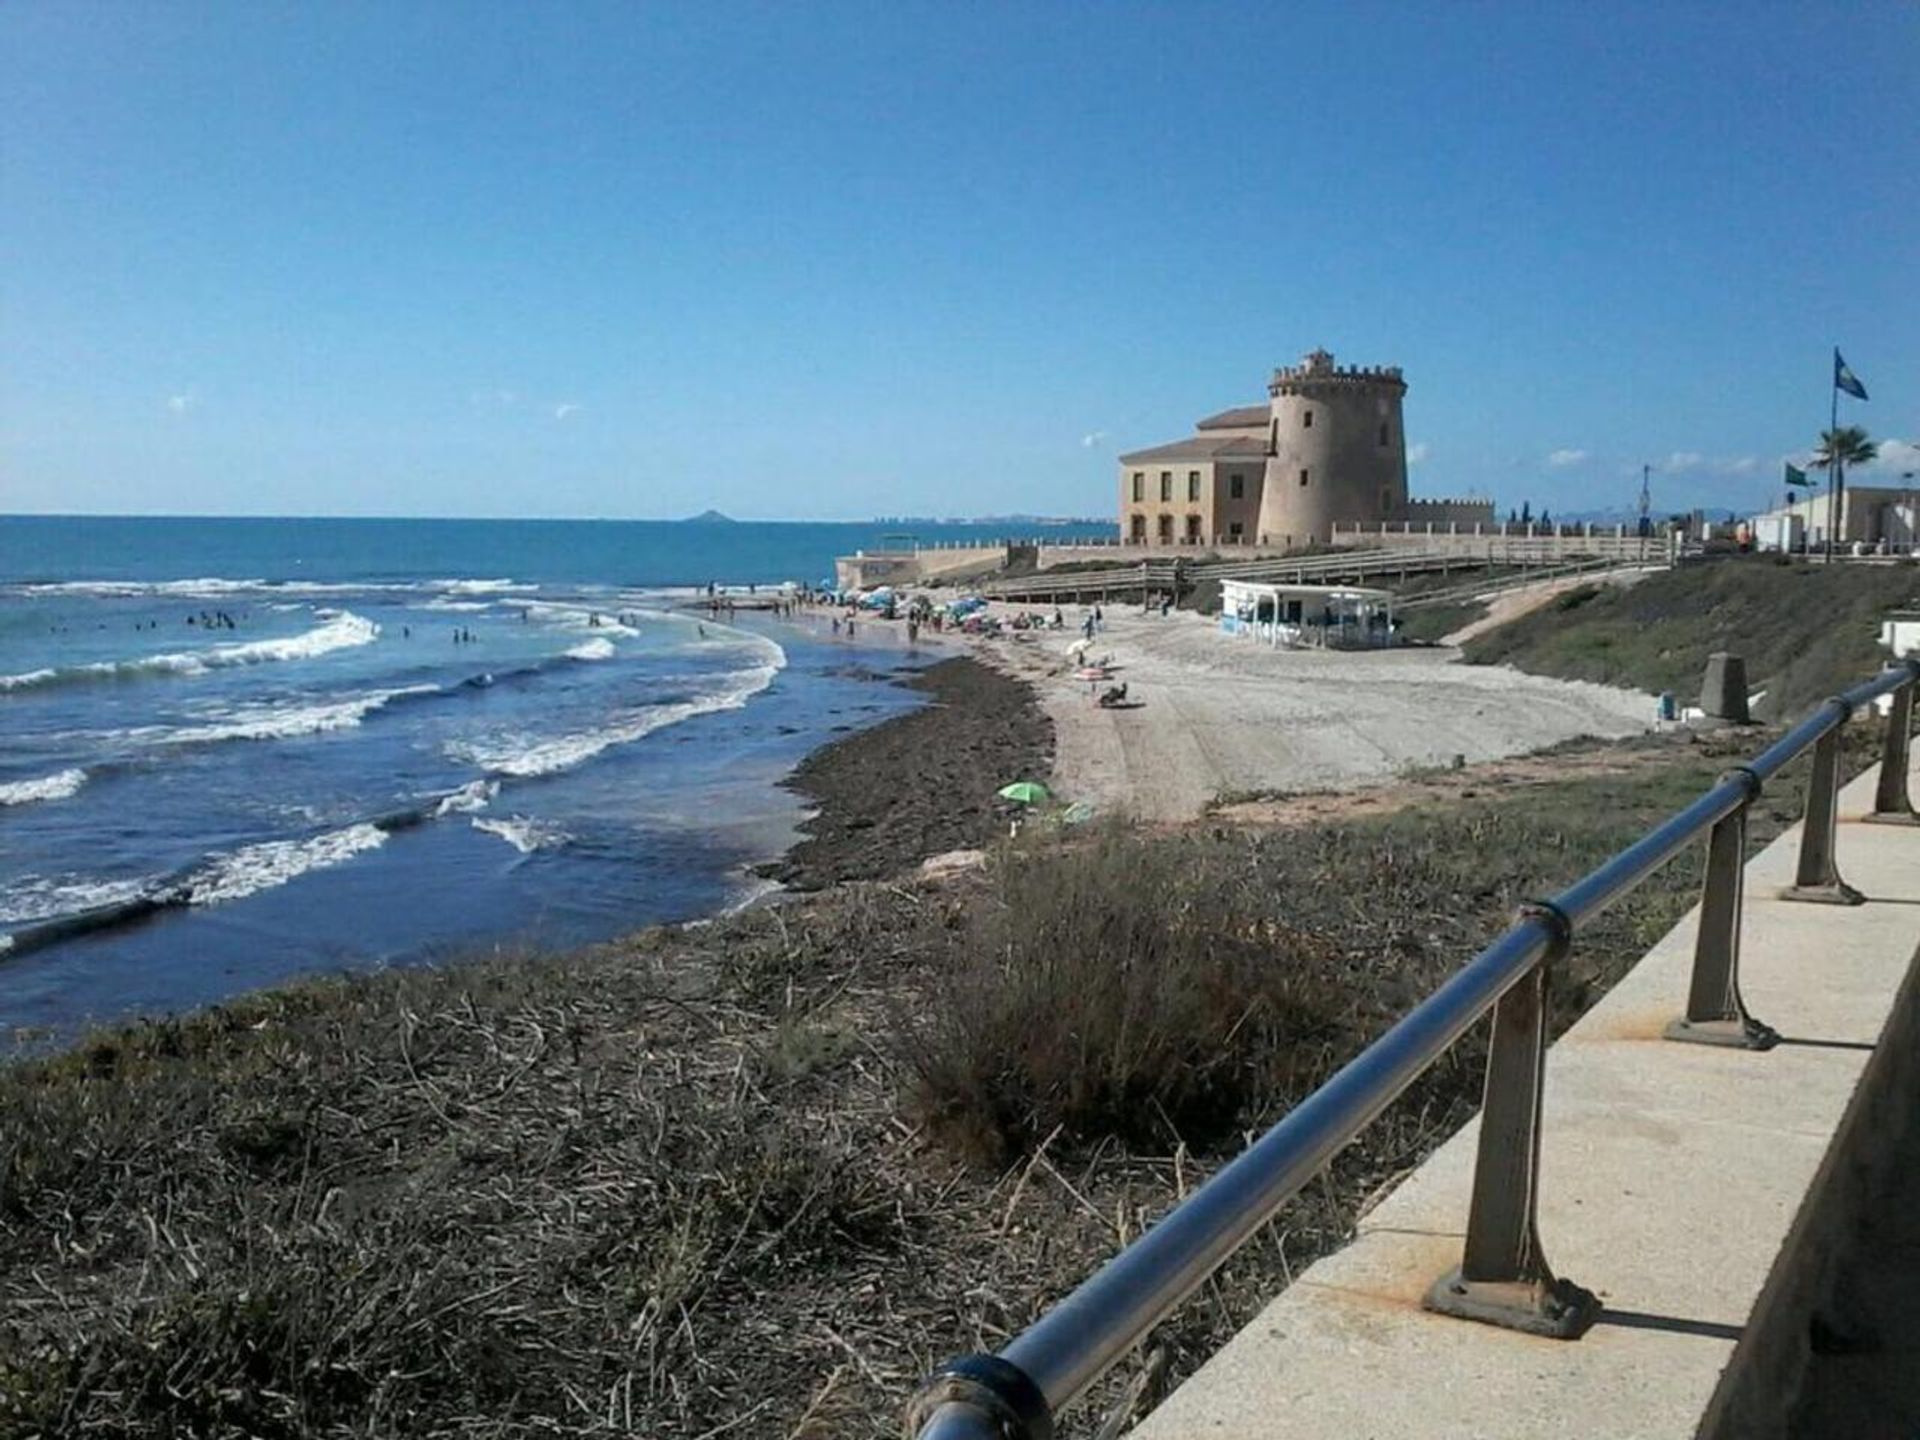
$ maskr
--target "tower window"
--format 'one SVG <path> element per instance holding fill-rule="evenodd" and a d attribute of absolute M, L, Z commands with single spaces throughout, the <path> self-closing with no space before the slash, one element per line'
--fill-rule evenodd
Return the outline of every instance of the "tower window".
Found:
<path fill-rule="evenodd" d="M 1299 482 L 1300 486 L 1305 487 L 1309 484 L 1309 470 L 1304 468 L 1299 471 Z"/>
<path fill-rule="evenodd" d="M 1140 503 L 1144 501 L 1144 472 L 1133 472 L 1131 479 L 1132 484 L 1131 494 L 1133 503 Z"/>
<path fill-rule="evenodd" d="M 1239 500 L 1244 498 L 1244 477 L 1240 474 L 1232 474 L 1229 479 L 1229 494 L 1231 499 Z"/>
<path fill-rule="evenodd" d="M 1172 472 L 1163 470 L 1160 474 L 1159 499 L 1163 502 L 1172 502 Z"/>
<path fill-rule="evenodd" d="M 1188 471 L 1188 489 L 1187 498 L 1189 502 L 1198 502 L 1201 497 L 1201 472 L 1197 470 Z"/>
<path fill-rule="evenodd" d="M 1389 445 L 1389 425 L 1383 422 L 1379 428 L 1379 443 L 1382 447 Z"/>
<path fill-rule="evenodd" d="M 1303 428 L 1311 428 L 1313 423 L 1313 413 L 1310 409 L 1303 412 Z"/>

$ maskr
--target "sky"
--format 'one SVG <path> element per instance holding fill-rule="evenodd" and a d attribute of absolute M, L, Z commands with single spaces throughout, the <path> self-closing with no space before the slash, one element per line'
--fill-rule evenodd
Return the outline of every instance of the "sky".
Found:
<path fill-rule="evenodd" d="M 1113 513 L 1117 454 L 1180 437 L 1207 412 L 1262 401 L 1271 370 L 1323 345 L 1345 363 L 1402 365 L 1413 492 L 1577 511 L 1631 506 L 1649 463 L 1656 507 L 1761 505 L 1827 421 L 1834 345 L 1871 392 L 1841 413 L 1887 442 L 1883 475 L 1919 469 L 1920 5 L 1882 4 L 887 4 L 89 3 L 12 0 L 0 7 L 0 512 L 671 517 L 714 507 L 741 518 L 853 518 L 878 514 Z"/>

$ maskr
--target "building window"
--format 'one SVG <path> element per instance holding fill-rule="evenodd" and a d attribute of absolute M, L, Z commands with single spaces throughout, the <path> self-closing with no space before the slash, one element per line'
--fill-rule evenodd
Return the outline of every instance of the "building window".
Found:
<path fill-rule="evenodd" d="M 1229 533 L 1232 538 L 1237 541 L 1242 537 L 1243 531 L 1243 526 L 1242 522 L 1234 521 L 1229 524 Z"/>
<path fill-rule="evenodd" d="M 1160 475 L 1160 500 L 1164 503 L 1172 502 L 1172 471 L 1163 471 Z"/>
<path fill-rule="evenodd" d="M 1131 539 L 1137 542 L 1144 542 L 1146 538 L 1146 516 L 1137 513 L 1131 516 Z"/>
<path fill-rule="evenodd" d="M 1145 488 L 1144 483 L 1144 472 L 1132 472 L 1132 502 L 1139 503 L 1144 501 Z"/>
<path fill-rule="evenodd" d="M 1270 421 L 1270 433 L 1268 453 L 1270 455 L 1277 453 L 1278 422 L 1277 416 Z"/>
<path fill-rule="evenodd" d="M 1244 498 L 1244 477 L 1240 474 L 1231 474 L 1229 481 L 1229 494 L 1231 499 L 1239 500 Z"/>
<path fill-rule="evenodd" d="M 1201 497 L 1201 471 L 1193 470 L 1188 472 L 1187 501 L 1196 503 Z"/>
<path fill-rule="evenodd" d="M 1157 521 L 1158 536 L 1161 542 L 1171 542 L 1173 535 L 1173 517 L 1169 514 L 1161 514 Z"/>
<path fill-rule="evenodd" d="M 1312 428 L 1313 420 L 1313 413 L 1310 409 L 1303 412 L 1303 428 Z"/>
<path fill-rule="evenodd" d="M 1309 484 L 1309 470 L 1303 467 L 1299 472 L 1299 482 L 1300 486 L 1305 487 Z"/>
<path fill-rule="evenodd" d="M 1379 443 L 1383 448 L 1389 444 L 1389 425 L 1383 422 L 1379 428 Z"/>
<path fill-rule="evenodd" d="M 1186 538 L 1196 541 L 1200 539 L 1202 534 L 1202 517 L 1197 514 L 1189 514 L 1186 518 Z"/>

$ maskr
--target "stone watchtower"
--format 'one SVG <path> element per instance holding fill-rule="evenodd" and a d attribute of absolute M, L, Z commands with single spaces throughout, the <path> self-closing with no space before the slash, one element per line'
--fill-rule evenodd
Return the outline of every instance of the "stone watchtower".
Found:
<path fill-rule="evenodd" d="M 1277 369 L 1268 387 L 1271 399 L 1266 460 L 1257 531 L 1267 542 L 1296 547 L 1329 541 L 1333 522 L 1350 525 L 1402 518 L 1407 510 L 1407 473 L 1401 400 L 1407 388 L 1398 367 L 1336 367 L 1332 354 L 1317 348 L 1297 366 Z"/>

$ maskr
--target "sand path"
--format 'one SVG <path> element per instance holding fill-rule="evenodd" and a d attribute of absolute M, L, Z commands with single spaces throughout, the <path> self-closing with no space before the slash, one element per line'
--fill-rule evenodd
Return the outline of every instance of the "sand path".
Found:
<path fill-rule="evenodd" d="M 1219 632 L 1216 621 L 1188 613 L 1144 616 L 1136 612 L 1110 612 L 1092 653 L 1109 654 L 1135 708 L 1107 711 L 1092 704 L 1089 685 L 1072 679 L 1067 649 L 1079 632 L 1028 632 L 1020 639 L 982 643 L 982 653 L 1034 685 L 1056 729 L 1055 785 L 1064 797 L 1151 821 L 1191 820 L 1222 794 L 1342 789 L 1384 781 L 1411 767 L 1448 764 L 1457 754 L 1470 763 L 1520 754 L 1579 736 L 1618 738 L 1650 729 L 1655 701 L 1635 691 L 1529 676 L 1508 668 L 1465 666 L 1450 648 L 1365 652 L 1283 651 Z"/>

